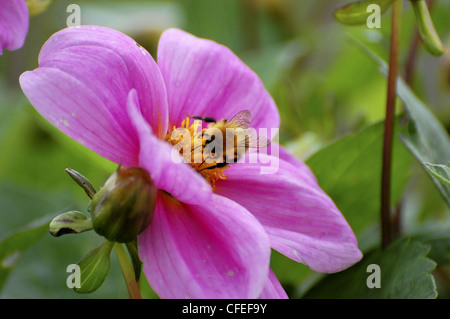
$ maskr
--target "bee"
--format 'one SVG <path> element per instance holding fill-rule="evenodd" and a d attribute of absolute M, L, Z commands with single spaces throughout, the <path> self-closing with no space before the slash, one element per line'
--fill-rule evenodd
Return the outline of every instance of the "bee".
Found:
<path fill-rule="evenodd" d="M 270 140 L 263 136 L 258 135 L 255 129 L 250 129 L 251 119 L 251 112 L 247 110 L 239 111 L 231 120 L 223 119 L 217 122 L 214 118 L 194 116 L 193 118 L 209 123 L 208 128 L 203 131 L 203 149 L 210 148 L 208 154 L 201 164 L 196 168 L 199 169 L 209 158 L 209 165 L 205 165 L 201 170 L 211 169 L 223 167 L 230 163 L 234 163 L 243 157 L 250 148 L 263 148 L 270 145 Z M 222 141 L 215 142 L 216 138 L 221 133 Z"/>

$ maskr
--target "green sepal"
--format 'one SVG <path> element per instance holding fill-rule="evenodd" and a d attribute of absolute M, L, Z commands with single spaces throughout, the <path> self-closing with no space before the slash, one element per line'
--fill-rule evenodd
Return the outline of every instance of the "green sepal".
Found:
<path fill-rule="evenodd" d="M 49 231 L 52 236 L 58 237 L 67 234 L 75 234 L 94 229 L 92 228 L 92 220 L 82 213 L 77 211 L 68 211 L 57 216 L 50 222 L 49 227 Z"/>
<path fill-rule="evenodd" d="M 80 173 L 70 168 L 68 168 L 65 170 L 74 181 L 85 190 L 86 194 L 92 199 L 96 192 L 96 190 L 90 181 Z"/>
<path fill-rule="evenodd" d="M 74 291 L 78 293 L 89 293 L 93 292 L 99 288 L 103 283 L 107 276 L 109 272 L 110 264 L 110 255 L 115 243 L 105 240 L 103 244 L 99 247 L 93 250 L 84 257 L 78 264 L 80 268 L 80 287 L 73 287 Z"/>
<path fill-rule="evenodd" d="M 139 256 L 138 252 L 137 239 L 134 240 L 126 243 L 126 246 L 131 259 L 135 275 L 135 282 L 139 282 L 140 277 L 142 268 L 142 262 Z"/>

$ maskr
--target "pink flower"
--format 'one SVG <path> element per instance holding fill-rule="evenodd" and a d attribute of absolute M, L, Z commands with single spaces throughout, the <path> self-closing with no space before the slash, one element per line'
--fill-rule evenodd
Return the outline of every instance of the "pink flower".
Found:
<path fill-rule="evenodd" d="M 147 169 L 159 190 L 153 222 L 138 238 L 140 256 L 143 260 L 145 274 L 152 288 L 163 298 L 287 298 L 286 294 L 269 266 L 271 248 L 319 272 L 334 272 L 342 270 L 357 262 L 362 256 L 351 228 L 330 198 L 321 190 L 309 168 L 280 147 L 279 169 L 275 175 L 260 175 L 262 163 L 232 163 L 222 171 L 226 180 L 200 174 L 190 164 L 174 162 L 171 157 L 172 145 L 167 137 L 173 127 L 180 127 L 185 117 L 196 115 L 218 119 L 229 118 L 245 108 L 252 114 L 251 128 L 279 128 L 279 115 L 275 104 L 258 77 L 226 47 L 176 29 L 167 30 L 160 38 L 157 65 L 150 54 L 129 37 L 117 31 L 101 27 L 85 26 L 61 30 L 46 42 L 39 55 L 39 68 L 22 74 L 20 81 L 23 90 L 33 106 L 54 125 L 80 143 L 109 159 L 128 167 L 137 166 Z M 248 151 L 247 159 L 259 155 Z M 260 155 L 268 160 L 274 155 Z M 211 178 L 216 182 L 214 188 L 210 185 Z"/>
<path fill-rule="evenodd" d="M 25 0 L 0 0 L 0 56 L 4 48 L 10 50 L 16 50 L 22 47 L 28 30 L 29 20 L 29 14 L 27 5 Z"/>

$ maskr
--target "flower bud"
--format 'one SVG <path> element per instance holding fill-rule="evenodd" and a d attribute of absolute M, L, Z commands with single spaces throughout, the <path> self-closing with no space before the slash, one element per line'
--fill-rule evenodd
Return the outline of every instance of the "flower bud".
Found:
<path fill-rule="evenodd" d="M 30 16 L 34 16 L 38 15 L 46 10 L 51 1 L 52 0 L 26 0 Z"/>
<path fill-rule="evenodd" d="M 96 232 L 111 241 L 125 243 L 134 240 L 151 222 L 153 216 L 156 203 L 156 194 L 157 190 L 147 171 L 144 169 L 135 167 L 131 168 L 127 168 L 120 166 L 116 172 L 110 176 L 102 188 L 94 195 L 90 204 L 89 209 L 92 215 L 93 227 Z"/>

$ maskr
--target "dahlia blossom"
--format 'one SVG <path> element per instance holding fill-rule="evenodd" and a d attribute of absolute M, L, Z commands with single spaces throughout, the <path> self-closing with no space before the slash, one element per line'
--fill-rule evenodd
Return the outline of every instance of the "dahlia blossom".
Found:
<path fill-rule="evenodd" d="M 279 146 L 278 170 L 273 174 L 260 174 L 274 156 L 269 152 L 261 154 L 250 149 L 242 160 L 216 169 L 200 170 L 196 164 L 173 160 L 173 141 L 170 133 L 180 126 L 193 131 L 192 116 L 229 119 L 242 110 L 251 112 L 250 128 L 278 129 L 280 120 L 276 105 L 256 74 L 226 47 L 209 40 L 199 38 L 178 29 L 169 29 L 162 34 L 158 45 L 157 64 L 148 52 L 129 37 L 115 30 L 96 26 L 83 26 L 76 28 L 67 28 L 53 35 L 44 45 L 39 56 L 39 68 L 23 73 L 19 80 L 23 91 L 38 112 L 67 135 L 109 160 L 127 167 L 140 167 L 147 170 L 158 189 L 153 220 L 146 230 L 138 236 L 139 255 L 143 261 L 143 270 L 152 288 L 163 298 L 287 298 L 286 294 L 269 265 L 272 248 L 318 272 L 337 272 L 354 264 L 362 257 L 354 233 L 331 199 L 320 188 L 310 169 Z"/>
<path fill-rule="evenodd" d="M 0 0 L 0 56 L 2 53 L 3 49 L 16 50 L 22 47 L 28 31 L 29 21 L 29 11 L 25 0 Z"/>

